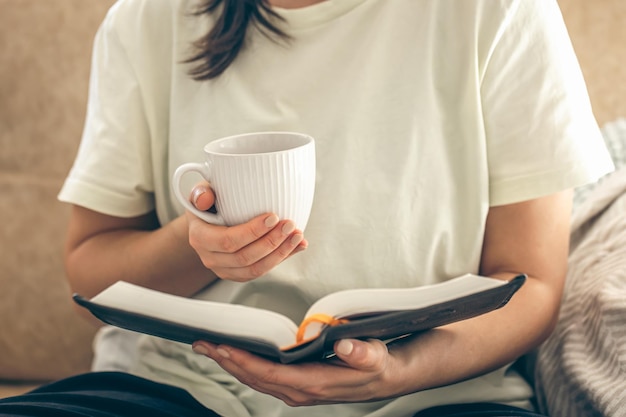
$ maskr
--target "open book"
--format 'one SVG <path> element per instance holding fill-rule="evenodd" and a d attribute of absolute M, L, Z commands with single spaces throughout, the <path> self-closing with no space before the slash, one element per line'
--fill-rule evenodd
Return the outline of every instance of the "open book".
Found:
<path fill-rule="evenodd" d="M 503 307 L 526 280 L 524 274 L 508 281 L 468 274 L 439 284 L 411 288 L 351 289 L 330 294 L 320 299 L 311 306 L 300 324 L 295 323 L 285 316 L 272 311 L 240 305 L 187 298 L 164 293 L 120 281 L 89 300 L 75 293 L 74 300 L 102 321 L 115 326 L 188 344 L 201 340 L 242 348 L 279 362 L 288 363 L 307 360 L 319 360 L 332 355 L 334 341 L 344 338 L 377 338 L 385 341 L 479 315 Z"/>

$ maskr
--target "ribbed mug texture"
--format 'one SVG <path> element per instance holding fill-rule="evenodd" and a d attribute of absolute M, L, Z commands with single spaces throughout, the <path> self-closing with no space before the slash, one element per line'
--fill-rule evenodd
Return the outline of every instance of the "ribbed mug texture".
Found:
<path fill-rule="evenodd" d="M 204 147 L 205 163 L 187 163 L 180 166 L 173 175 L 173 191 L 181 204 L 209 223 L 232 225 L 241 224 L 258 215 L 268 212 L 276 213 L 280 219 L 288 219 L 294 221 L 298 229 L 304 230 L 307 225 L 314 195 L 315 181 L 315 147 L 313 138 L 304 134 L 289 132 L 260 132 L 229 137 L 210 142 Z M 191 171 L 199 173 L 209 182 L 216 195 L 217 215 L 197 210 L 189 201 L 188 195 L 181 188 L 182 176 Z"/>
<path fill-rule="evenodd" d="M 295 222 L 298 229 L 304 230 L 308 221 L 314 194 L 315 178 L 314 144 L 310 143 L 303 146 L 285 151 L 247 155 L 209 155 L 207 165 L 211 182 L 216 195 L 216 208 L 227 224 L 232 225 L 243 223 L 258 215 L 267 212 L 274 212 L 282 219 L 289 219 Z"/>

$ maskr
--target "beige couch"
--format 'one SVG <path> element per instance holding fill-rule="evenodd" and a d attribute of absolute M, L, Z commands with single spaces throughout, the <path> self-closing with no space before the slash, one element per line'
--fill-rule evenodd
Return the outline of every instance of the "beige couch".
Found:
<path fill-rule="evenodd" d="M 76 315 L 68 297 L 69 289 L 64 279 L 62 256 L 64 233 L 69 208 L 57 202 L 56 195 L 76 152 L 83 124 L 92 40 L 98 25 L 113 0 L 86 1 L 82 0 L 24 1 L 0 0 L 0 51 L 2 58 L 0 74 L 0 214 L 3 220 L 0 230 L 0 359 L 0 397 L 21 391 L 41 382 L 89 370 L 91 358 L 91 342 L 95 329 Z"/>
<path fill-rule="evenodd" d="M 0 230 L 0 370 L 0 397 L 24 391 L 43 382 L 88 370 L 91 358 L 91 340 L 95 330 L 76 315 L 72 307 L 62 265 L 63 236 L 69 209 L 56 201 L 56 195 L 75 155 L 81 132 L 85 108 L 91 43 L 98 24 L 114 0 L 87 1 L 83 0 L 0 0 L 0 51 L 2 58 L 0 73 L 0 215 L 3 220 Z M 601 123 L 626 115 L 626 85 L 615 84 L 617 80 L 626 78 L 622 64 L 626 59 L 626 51 L 619 40 L 626 38 L 625 28 L 621 24 L 626 18 L 622 0 L 560 0 L 588 80 L 597 117 Z"/>

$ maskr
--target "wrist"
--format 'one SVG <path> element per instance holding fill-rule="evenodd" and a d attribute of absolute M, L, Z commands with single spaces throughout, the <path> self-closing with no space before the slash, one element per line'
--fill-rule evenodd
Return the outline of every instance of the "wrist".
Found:
<path fill-rule="evenodd" d="M 185 245 L 181 247 L 189 246 L 189 225 L 186 214 L 183 214 L 164 226 L 164 228 L 168 229 L 170 234 L 172 235 L 175 241 L 179 245 Z"/>
<path fill-rule="evenodd" d="M 450 357 L 451 351 L 449 347 L 454 344 L 455 333 L 445 328 L 436 328 L 423 333 L 392 342 L 388 347 L 390 355 L 393 359 L 390 369 L 390 376 L 389 387 L 392 387 L 394 396 L 403 395 L 435 388 L 455 382 L 454 376 L 450 374 L 450 367 L 459 359 Z"/>

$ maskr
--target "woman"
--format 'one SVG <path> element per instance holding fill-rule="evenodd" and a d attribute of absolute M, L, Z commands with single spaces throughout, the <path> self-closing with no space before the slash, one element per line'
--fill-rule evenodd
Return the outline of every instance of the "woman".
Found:
<path fill-rule="evenodd" d="M 260 416 L 323 416 L 492 415 L 532 415 L 532 389 L 510 364 L 547 338 L 557 318 L 567 259 L 572 188 L 594 180 L 612 168 L 592 114 L 583 81 L 555 0 L 480 1 L 412 0 L 204 1 L 200 6 L 192 0 L 120 0 L 110 11 L 96 38 L 87 120 L 81 148 L 59 198 L 73 205 L 66 255 L 67 274 L 73 290 L 90 297 L 120 279 L 171 293 L 276 309 L 295 318 L 321 295 L 345 288 L 414 286 L 443 281 L 470 272 L 505 280 L 524 272 L 529 280 L 506 307 L 480 317 L 445 326 L 388 346 L 379 341 L 342 340 L 334 346 L 338 361 L 280 366 L 244 351 L 199 341 L 190 347 L 142 335 L 130 374 L 95 373 L 60 383 L 24 397 L 0 402 L 0 409 L 25 410 L 40 398 L 71 410 L 82 406 L 112 415 L 162 412 L 185 415 Z M 315 202 L 305 235 L 289 220 L 267 213 L 239 226 L 223 227 L 206 224 L 177 205 L 168 182 L 178 165 L 199 158 L 204 143 L 231 134 L 264 130 L 302 131 L 316 137 L 317 177 Z M 196 187 L 190 196 L 199 209 L 210 209 L 214 200 L 207 183 Z M 89 393 L 85 404 L 72 402 L 77 390 Z"/>

